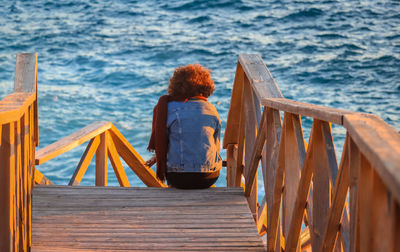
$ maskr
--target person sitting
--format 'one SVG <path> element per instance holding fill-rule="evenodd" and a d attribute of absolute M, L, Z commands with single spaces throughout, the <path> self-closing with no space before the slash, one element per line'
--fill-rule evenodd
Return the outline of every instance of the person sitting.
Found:
<path fill-rule="evenodd" d="M 221 122 L 217 110 L 207 99 L 216 89 L 209 70 L 199 64 L 189 64 L 175 69 L 172 77 L 169 81 L 168 94 L 161 96 L 153 111 L 152 131 L 148 147 L 148 151 L 156 151 L 153 159 L 157 164 L 157 176 L 162 182 L 166 179 L 169 186 L 182 189 L 197 189 L 208 188 L 217 181 L 222 165 L 220 154 L 220 140 Z M 151 159 L 146 163 L 151 166 Z"/>

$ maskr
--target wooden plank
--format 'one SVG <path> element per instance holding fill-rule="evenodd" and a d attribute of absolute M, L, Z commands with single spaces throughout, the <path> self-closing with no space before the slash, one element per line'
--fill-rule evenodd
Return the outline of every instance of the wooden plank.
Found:
<path fill-rule="evenodd" d="M 327 146 L 325 143 L 323 134 L 322 129 L 322 124 L 327 123 L 327 122 L 320 121 L 318 120 L 321 126 L 315 129 L 321 132 L 316 135 L 320 136 L 316 139 L 314 139 L 313 170 L 314 171 L 313 178 L 313 198 L 312 221 L 312 247 L 317 249 L 320 248 L 323 234 L 325 227 L 330 206 L 331 198 L 331 192 L 332 182 L 330 177 L 329 160 L 327 153 Z"/>
<path fill-rule="evenodd" d="M 21 147 L 22 159 L 21 188 L 22 193 L 21 198 L 21 231 L 23 248 L 28 248 L 28 225 L 27 220 L 28 222 L 27 207 L 27 192 L 28 182 L 27 171 L 29 168 L 29 147 L 30 149 L 29 142 L 29 110 L 27 109 L 21 119 Z"/>
<path fill-rule="evenodd" d="M 15 196 L 14 215 L 15 217 L 14 222 L 15 227 L 14 248 L 18 250 L 22 249 L 22 240 L 21 225 L 23 220 L 21 219 L 22 215 L 21 210 L 21 197 L 22 192 L 21 188 L 22 172 L 22 165 L 21 142 L 21 120 L 19 120 L 14 123 L 15 140 L 14 141 L 15 152 L 14 150 L 15 156 L 15 192 L 14 190 Z"/>
<path fill-rule="evenodd" d="M 363 154 L 368 160 L 382 179 L 385 184 L 399 203 L 400 201 L 400 134 L 386 123 L 380 118 L 374 115 L 358 114 L 344 116 L 344 125 L 355 143 Z"/>
<path fill-rule="evenodd" d="M 108 122 L 100 121 L 102 122 L 95 122 L 68 136 L 58 141 L 43 148 L 36 152 L 36 165 L 39 165 L 50 160 L 55 157 L 68 151 L 76 147 L 100 134 L 104 132 L 112 127 L 112 123 Z"/>
<path fill-rule="evenodd" d="M 342 217 L 339 233 L 339 236 L 340 240 L 338 238 L 335 246 L 338 247 L 338 241 L 340 241 L 341 239 L 341 244 L 343 248 L 342 250 L 346 251 L 350 251 L 350 223 L 349 216 L 347 198 L 346 201 Z"/>
<path fill-rule="evenodd" d="M 296 115 L 285 112 L 284 117 L 284 122 L 286 119 L 285 144 L 285 153 L 284 157 L 285 161 L 285 173 L 284 190 L 283 194 L 284 196 L 283 200 L 284 208 L 282 214 L 282 224 L 284 237 L 287 239 L 289 235 L 290 225 L 295 205 L 297 192 L 301 174 L 302 151 L 299 151 L 299 142 L 297 138 L 298 134 L 297 134 L 294 122 L 299 119 L 299 115 Z M 303 212 L 299 218 L 302 218 L 304 214 L 304 207 Z M 302 142 L 304 147 L 304 139 L 299 140 Z M 297 250 L 298 244 L 293 250 Z"/>
<path fill-rule="evenodd" d="M 227 147 L 227 186 L 230 187 L 234 187 L 235 185 L 235 181 L 237 166 L 237 156 L 238 148 L 236 144 L 228 144 Z"/>
<path fill-rule="evenodd" d="M 245 157 L 244 155 L 245 160 L 244 175 L 247 179 L 249 171 L 253 148 L 255 144 L 256 140 L 257 130 L 257 125 L 256 106 L 261 106 L 255 104 L 253 91 L 248 79 L 246 77 L 244 80 L 243 94 L 244 104 L 245 134 L 245 140 L 244 145 Z M 252 187 L 249 192 L 252 192 L 246 197 L 249 203 L 249 207 L 252 212 L 254 219 L 257 220 L 257 200 L 258 196 L 257 185 L 257 170 L 254 176 Z"/>
<path fill-rule="evenodd" d="M 279 97 L 279 98 L 283 97 L 281 92 L 272 76 L 270 72 L 264 63 L 260 55 L 256 54 L 239 54 L 239 61 L 246 75 L 255 91 L 256 94 L 260 100 L 266 98 Z"/>
<path fill-rule="evenodd" d="M 372 248 L 371 239 L 371 232 L 373 228 L 373 223 L 371 223 L 371 218 L 372 208 L 371 210 L 372 202 L 371 195 L 373 195 L 372 183 L 373 181 L 373 172 L 372 168 L 370 164 L 364 155 L 361 155 L 360 162 L 360 168 L 358 188 L 358 197 L 359 226 L 360 251 L 368 251 Z"/>
<path fill-rule="evenodd" d="M 400 239 L 397 238 L 400 237 L 400 209 L 399 202 L 396 202 L 392 196 L 391 203 L 391 217 L 393 222 L 391 226 L 391 236 L 393 243 L 393 251 L 400 251 Z"/>
<path fill-rule="evenodd" d="M 168 234 L 170 236 L 156 236 L 142 235 L 132 232 L 130 233 L 111 233 L 107 234 L 97 233 L 80 234 L 68 233 L 63 233 L 57 236 L 55 241 L 85 240 L 90 242 L 99 241 L 100 243 L 105 241 L 101 239 L 107 238 L 108 240 L 112 240 L 116 241 L 119 240 L 123 242 L 128 239 L 132 242 L 141 243 L 163 243 L 161 242 L 170 243 L 181 243 L 185 242 L 194 243 L 202 243 L 207 242 L 211 243 L 226 242 L 232 241 L 233 242 L 242 242 L 255 243 L 259 244 L 259 238 L 254 236 L 246 237 L 242 237 L 238 236 L 234 237 L 218 237 L 220 236 L 212 237 L 208 236 L 204 237 L 198 237 L 194 238 L 189 236 Z M 38 243 L 42 242 L 46 242 L 52 239 L 50 237 L 38 236 L 41 238 Z"/>
<path fill-rule="evenodd" d="M 352 112 L 346 110 L 331 108 L 323 106 L 310 104 L 292 100 L 283 98 L 266 98 L 261 100 L 261 104 L 265 106 L 291 113 L 298 114 L 316 119 L 333 123 L 340 125 L 343 125 L 343 116 L 347 114 L 352 114 Z"/>
<path fill-rule="evenodd" d="M 236 161 L 237 161 L 236 165 L 235 180 L 235 185 L 236 187 L 240 187 L 242 182 L 242 174 L 244 173 L 244 169 L 243 160 L 245 148 L 245 123 L 244 106 L 244 102 L 242 101 L 240 111 L 240 115 L 239 132 L 238 146 L 237 157 Z M 242 94 L 242 99 L 243 101 L 243 92 Z"/>
<path fill-rule="evenodd" d="M 267 195 L 268 216 L 267 220 L 268 224 L 267 229 L 267 249 L 270 251 L 280 250 L 281 239 L 280 232 L 280 221 L 281 203 L 284 179 L 284 173 L 285 161 L 284 157 L 285 153 L 285 143 L 286 127 L 287 121 L 283 121 L 283 128 L 281 125 L 281 121 L 279 111 L 267 108 L 267 169 L 266 173 L 267 177 L 264 181 L 265 190 Z"/>
<path fill-rule="evenodd" d="M 114 233 L 116 234 L 133 233 L 138 237 L 145 236 L 150 236 L 154 235 L 154 230 L 143 228 L 136 228 L 133 230 L 130 228 L 120 228 L 106 227 L 104 226 L 100 229 L 95 228 L 82 225 L 78 227 L 70 227 L 66 225 L 61 226 L 44 227 L 40 225 L 40 221 L 34 228 L 34 236 L 39 237 L 42 235 L 55 234 L 53 233 L 67 234 L 71 233 L 78 234 L 82 234 L 89 233 L 95 235 L 105 233 Z M 160 229 L 159 233 L 160 237 L 165 237 L 184 236 L 188 237 L 194 234 L 200 234 L 204 237 L 214 236 L 217 237 L 253 237 L 260 238 L 254 235 L 254 227 L 252 228 L 240 229 L 245 232 L 238 232 L 235 229 L 229 230 L 222 228 L 195 229 L 191 228 L 170 228 Z"/>
<path fill-rule="evenodd" d="M 239 144 L 239 139 L 240 119 L 241 113 L 238 113 L 238 111 L 241 111 L 242 103 L 242 98 L 244 78 L 244 74 L 243 70 L 241 66 L 238 61 L 235 76 L 230 104 L 225 132 L 223 142 L 223 148 L 227 148 L 228 144 Z"/>
<path fill-rule="evenodd" d="M 99 146 L 96 151 L 96 155 L 95 176 L 95 185 L 98 186 L 107 186 L 107 179 L 108 175 L 107 164 L 107 146 L 105 132 L 104 132 L 100 134 L 100 142 Z"/>
<path fill-rule="evenodd" d="M 47 213 L 43 215 L 35 214 L 35 222 L 40 222 L 44 220 L 52 220 L 56 221 L 58 220 L 63 221 L 68 226 L 65 220 L 69 218 L 79 225 L 78 221 L 85 218 L 91 218 L 93 219 L 101 217 L 104 221 L 104 223 L 111 222 L 117 218 L 126 218 L 132 215 L 134 213 L 130 211 L 120 211 L 114 210 L 108 211 L 82 212 L 81 214 L 74 216 L 72 212 L 61 213 L 57 215 L 55 214 L 50 214 L 54 212 L 53 210 L 50 211 L 44 211 Z M 233 213 L 219 213 L 212 216 L 212 220 L 216 221 L 229 222 L 236 222 L 240 223 L 245 222 L 252 224 L 252 229 L 254 229 L 253 225 L 253 221 L 250 217 L 249 211 L 245 207 L 237 206 L 243 210 L 242 212 Z M 204 219 L 210 220 L 209 214 L 205 212 L 183 212 L 177 215 L 175 211 L 164 211 L 166 212 L 162 215 L 166 218 L 163 218 L 167 220 L 175 221 L 175 219 L 185 219 L 189 223 L 192 219 L 195 221 L 200 221 Z M 151 212 L 135 211 L 135 219 L 142 220 L 146 220 L 147 218 L 151 218 L 156 219 L 160 217 L 158 212 Z M 173 210 L 171 207 L 166 210 Z M 57 228 L 61 228 L 59 225 Z M 36 204 L 35 207 L 36 210 Z"/>
<path fill-rule="evenodd" d="M 28 183 L 27 192 L 27 228 L 28 232 L 27 236 L 28 242 L 28 246 L 32 246 L 32 231 L 31 233 L 32 227 L 32 193 L 33 183 L 35 171 L 35 150 L 34 129 L 35 125 L 34 118 L 34 105 L 32 105 L 28 108 L 29 120 L 29 154 L 28 152 L 29 158 L 29 166 L 27 170 Z"/>
<path fill-rule="evenodd" d="M 14 148 L 14 126 L 13 122 L 8 124 L 2 124 L 2 142 L 0 148 L 0 158 L 3 162 L 0 162 L 0 205 L 3 207 L 0 207 L 0 251 L 12 251 L 14 246 L 14 232 L 13 227 L 15 219 L 14 218 L 14 193 L 15 173 L 14 169 L 15 165 Z"/>
<path fill-rule="evenodd" d="M 391 200 L 388 192 L 383 182 L 377 174 L 376 172 L 373 172 L 372 194 L 371 215 L 371 223 L 373 227 L 371 227 L 371 239 L 372 247 L 370 247 L 370 251 L 395 251 L 393 247 L 393 242 L 392 230 L 391 226 L 394 222 L 392 218 L 390 213 L 391 209 Z"/>
<path fill-rule="evenodd" d="M 203 194 L 204 190 L 205 192 L 219 194 L 224 195 L 227 191 L 231 194 L 243 195 L 243 189 L 239 187 L 230 188 L 222 187 L 218 187 L 205 189 L 201 189 L 181 190 L 173 188 L 169 188 L 164 190 L 160 190 L 160 188 L 150 187 L 138 187 L 126 188 L 117 186 L 111 187 L 99 187 L 87 186 L 67 187 L 66 189 L 64 185 L 54 185 L 50 187 L 38 185 L 34 187 L 36 191 L 41 191 L 41 194 L 59 194 L 61 190 L 64 194 L 68 193 L 73 194 L 79 194 L 81 190 L 86 192 L 84 193 L 91 193 L 98 194 L 99 190 L 103 195 L 108 193 L 113 194 L 119 194 L 123 193 L 128 194 L 142 193 L 142 191 L 146 191 L 146 193 L 153 193 L 157 194 L 161 193 L 165 194 L 172 193 L 175 195 L 180 193 L 184 195 L 192 195 Z M 51 190 L 48 189 L 51 188 Z"/>
<path fill-rule="evenodd" d="M 39 207 L 46 207 L 52 204 L 54 208 L 59 207 L 64 207 L 66 208 L 75 206 L 75 201 L 79 201 L 79 204 L 82 204 L 82 208 L 89 205 L 86 204 L 92 203 L 97 205 L 97 207 L 117 207 L 122 205 L 131 207 L 135 208 L 140 207 L 157 207 L 158 202 L 164 203 L 164 206 L 171 205 L 172 207 L 176 206 L 185 207 L 193 207 L 195 206 L 200 207 L 204 207 L 217 206 L 223 202 L 227 204 L 233 205 L 237 206 L 238 205 L 245 207 L 246 205 L 241 202 L 234 200 L 226 201 L 228 200 L 221 200 L 221 202 L 211 202 L 207 199 L 202 200 L 190 199 L 184 199 L 184 202 L 179 202 L 179 199 L 171 199 L 168 201 L 160 199 L 159 198 L 157 202 L 149 200 L 140 200 L 130 199 L 130 202 L 124 202 L 120 199 L 116 200 L 110 199 L 76 199 L 71 203 L 58 203 L 60 202 L 53 203 L 45 202 L 41 202 Z"/>
<path fill-rule="evenodd" d="M 41 218 L 34 221 L 46 221 L 46 225 L 63 226 L 61 225 L 67 226 L 71 228 L 75 225 L 83 226 L 100 225 L 109 226 L 109 227 L 117 225 L 118 226 L 122 225 L 138 227 L 139 225 L 144 227 L 145 226 L 169 227 L 177 225 L 185 226 L 190 227 L 194 225 L 199 228 L 203 226 L 208 227 L 218 225 L 240 227 L 248 226 L 248 228 L 254 228 L 254 224 L 250 218 L 236 219 L 228 219 L 206 218 L 182 219 L 182 220 L 177 217 L 175 218 L 161 219 L 154 216 L 150 216 L 142 218 L 137 218 L 129 219 L 125 216 L 124 223 L 116 222 L 117 217 L 108 219 L 103 219 L 101 215 L 87 216 L 80 218 L 76 218 L 75 216 L 67 215 L 63 215 L 64 217 L 68 217 L 71 219 L 63 219 L 59 218 L 55 219 L 47 218 Z M 149 218 L 153 217 L 153 219 Z"/>
<path fill-rule="evenodd" d="M 360 163 L 360 153 L 356 145 L 347 132 L 346 138 L 348 138 L 348 145 L 350 172 L 350 232 L 350 252 L 359 251 L 359 223 L 358 202 L 358 182 Z"/>
<path fill-rule="evenodd" d="M 245 191 L 245 195 L 246 197 L 250 196 L 251 192 L 253 188 L 254 180 L 257 173 L 259 162 L 262 156 L 261 154 L 264 147 L 265 142 L 266 138 L 266 130 L 265 128 L 266 122 L 265 116 L 266 118 L 266 110 L 264 110 L 262 118 L 257 131 L 257 135 L 254 146 L 251 152 L 251 156 L 249 164 L 249 167 L 246 179 Z"/>
<path fill-rule="evenodd" d="M 152 248 L 150 247 L 145 249 L 148 251 L 210 251 L 210 248 L 205 247 L 201 248 L 196 247 L 192 247 L 184 246 L 186 247 L 178 248 Z M 48 252 L 51 251 L 60 251 L 68 249 L 68 251 L 77 251 L 81 252 L 83 248 L 72 248 L 68 246 L 54 245 L 50 248 L 41 246 L 37 246 L 32 250 L 33 252 L 38 251 Z M 226 247 L 212 248 L 212 250 L 217 251 L 241 251 L 246 250 L 246 247 L 242 247 L 238 246 L 240 247 Z M 92 250 L 97 249 L 97 250 L 109 252 L 116 251 L 115 248 L 111 249 L 103 248 L 102 246 L 101 248 L 97 246 L 98 247 L 92 248 L 91 247 Z M 136 248 L 133 244 L 129 249 L 131 251 L 143 251 L 143 249 Z M 264 251 L 263 248 L 254 248 L 254 251 Z M 126 250 L 123 248 L 119 249 L 122 250 Z"/>
<path fill-rule="evenodd" d="M 329 211 L 327 222 L 322 241 L 320 251 L 333 251 L 336 239 L 340 226 L 340 221 L 343 214 L 346 200 L 347 193 L 349 185 L 350 175 L 350 168 L 348 154 L 348 138 L 344 142 L 343 157 L 339 171 L 338 179 L 336 180 L 335 185 L 333 189 L 333 194 L 332 205 Z"/>
<path fill-rule="evenodd" d="M 117 150 L 119 154 L 133 171 L 147 186 L 160 187 L 167 187 L 164 183 L 157 178 L 155 172 L 151 168 L 144 165 L 145 161 L 143 159 L 130 144 L 122 134 L 112 125 L 110 133 Z"/>
<path fill-rule="evenodd" d="M 110 159 L 114 172 L 121 187 L 129 187 L 130 185 L 126 174 L 118 155 L 118 153 L 111 137 L 109 133 L 110 132 L 105 132 L 106 134 L 107 150 L 109 159 Z"/>
<path fill-rule="evenodd" d="M 95 136 L 97 137 L 92 138 L 88 144 L 83 155 L 82 156 L 79 163 L 72 176 L 68 184 L 70 186 L 74 186 L 79 185 L 93 157 L 97 150 L 100 143 L 100 136 Z M 37 169 L 35 172 L 35 176 L 37 174 L 36 173 Z"/>
<path fill-rule="evenodd" d="M 225 244 L 229 242 L 235 243 L 241 243 L 250 246 L 255 244 L 259 244 L 259 239 L 246 237 L 246 239 L 239 237 L 195 237 L 197 238 L 189 237 L 173 237 L 143 236 L 136 239 L 135 233 L 127 234 L 118 234 L 118 237 L 113 233 L 98 237 L 93 237 L 93 235 L 87 235 L 89 236 L 82 235 L 78 236 L 76 235 L 72 235 L 69 237 L 58 236 L 53 240 L 49 238 L 37 241 L 38 244 L 43 243 L 62 242 L 75 241 L 76 243 L 81 242 L 90 242 L 88 243 L 96 242 L 103 243 L 105 239 L 113 243 L 121 242 L 124 243 L 135 243 L 143 245 L 154 243 L 160 244 L 164 243 L 173 245 L 174 244 L 183 244 L 181 243 L 196 245 L 194 244 L 201 246 L 205 243 L 209 243 L 211 247 L 216 245 L 216 247 L 221 244 Z"/>

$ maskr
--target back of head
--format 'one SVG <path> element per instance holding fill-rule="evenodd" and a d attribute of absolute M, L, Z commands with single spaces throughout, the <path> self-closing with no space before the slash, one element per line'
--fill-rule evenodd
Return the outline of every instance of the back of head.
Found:
<path fill-rule="evenodd" d="M 174 73 L 172 77 L 169 82 L 168 90 L 168 94 L 172 96 L 185 98 L 189 98 L 195 96 L 201 95 L 207 97 L 211 95 L 215 89 L 215 86 L 210 74 L 211 71 L 197 63 L 195 64 L 190 64 L 185 66 L 181 66 L 175 69 Z"/>

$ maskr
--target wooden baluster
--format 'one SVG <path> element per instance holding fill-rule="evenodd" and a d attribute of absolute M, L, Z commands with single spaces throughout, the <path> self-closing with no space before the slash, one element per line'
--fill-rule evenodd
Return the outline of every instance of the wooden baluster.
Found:
<path fill-rule="evenodd" d="M 246 177 L 245 195 L 248 197 L 251 193 L 251 192 L 257 172 L 258 168 L 259 162 L 262 156 L 261 155 L 263 148 L 264 150 L 264 145 L 266 137 L 266 133 L 265 126 L 266 124 L 265 119 L 266 115 L 266 110 L 264 110 L 265 112 L 264 112 L 259 126 L 258 133 L 256 138 L 255 143 L 252 149 L 251 156 L 249 163 L 248 173 Z"/>
<path fill-rule="evenodd" d="M 372 200 L 370 208 L 371 208 L 371 238 L 372 245 L 369 249 L 372 251 L 394 251 L 393 244 L 393 237 L 391 236 L 392 228 L 394 221 L 391 217 L 391 205 L 390 207 L 391 201 L 390 194 L 387 189 L 379 175 L 374 171 L 373 173 L 372 194 L 371 196 Z M 400 239 L 398 237 L 394 239 Z"/>
<path fill-rule="evenodd" d="M 301 132 L 301 126 L 297 125 L 299 120 L 299 115 L 290 114 L 285 112 L 284 119 L 286 120 L 285 137 L 285 168 L 284 197 L 283 201 L 284 207 L 282 224 L 283 226 L 283 233 L 286 240 L 289 235 L 290 224 L 295 204 L 298 185 L 300 180 L 301 168 L 304 152 L 304 140 L 301 134 L 301 140 L 299 137 L 299 129 Z M 304 212 L 304 208 L 301 217 L 302 219 Z"/>
<path fill-rule="evenodd" d="M 109 132 L 112 138 L 114 144 L 120 156 L 132 170 L 147 186 L 156 187 L 167 187 L 164 183 L 157 178 L 155 172 L 149 167 L 144 164 L 145 162 L 143 159 L 130 144 L 122 134 L 113 126 Z"/>
<path fill-rule="evenodd" d="M 95 185 L 98 186 L 107 186 L 107 146 L 105 133 L 100 134 L 100 142 L 99 146 L 96 151 L 96 180 Z"/>
<path fill-rule="evenodd" d="M 331 198 L 331 185 L 329 157 L 328 157 L 325 144 L 322 130 L 323 130 L 322 126 L 315 128 L 321 133 L 318 133 L 318 138 L 314 140 L 313 168 L 314 172 L 313 179 L 313 200 L 312 223 L 312 238 L 313 242 L 312 247 L 316 249 L 320 248 L 323 234 L 325 227 L 330 206 Z M 321 122 L 321 124 L 326 122 Z"/>
<path fill-rule="evenodd" d="M 14 241 L 16 250 L 21 250 L 21 244 L 20 240 L 22 239 L 21 235 L 21 211 L 20 213 L 21 207 L 21 187 L 20 189 L 21 181 L 21 169 L 22 171 L 21 162 L 22 162 L 21 158 L 21 124 L 20 119 L 14 123 L 15 130 L 14 128 L 15 136 L 14 134 L 15 140 L 14 139 L 15 146 L 14 144 L 15 150 L 14 149 L 15 157 L 15 171 L 14 169 L 15 175 L 15 204 L 14 208 L 15 214 L 14 212 L 15 217 L 14 222 L 15 220 L 15 234 Z"/>
<path fill-rule="evenodd" d="M 372 184 L 373 182 L 373 172 L 372 168 L 370 164 L 363 154 L 361 155 L 360 162 L 360 168 L 358 188 L 358 201 L 359 223 L 359 231 L 360 247 L 360 251 L 372 251 L 371 236 L 371 229 L 375 227 L 373 227 L 371 221 L 371 217 L 372 209 L 371 211 L 372 201 L 371 197 L 373 194 Z"/>
<path fill-rule="evenodd" d="M 119 157 L 115 146 L 109 132 L 107 131 L 104 133 L 106 134 L 107 144 L 108 156 L 110 160 L 114 171 L 118 181 L 121 187 L 129 187 L 130 185 L 126 174 Z"/>
<path fill-rule="evenodd" d="M 392 217 L 391 234 L 392 244 L 393 248 L 392 251 L 400 251 L 400 239 L 397 238 L 400 237 L 400 204 L 392 196 L 391 201 L 391 219 Z"/>
<path fill-rule="evenodd" d="M 267 210 L 266 197 L 265 194 L 262 200 L 261 205 L 259 209 L 258 214 L 257 229 L 261 236 L 265 231 L 266 233 L 267 221 Z"/>
<path fill-rule="evenodd" d="M 254 94 L 251 86 L 250 85 L 249 81 L 246 77 L 244 80 L 243 94 L 244 98 L 244 107 L 245 129 L 245 164 L 245 168 L 244 172 L 245 178 L 247 178 L 249 171 L 252 154 L 253 149 L 255 144 L 257 132 L 257 118 L 255 105 L 254 98 L 253 99 Z M 258 194 L 257 189 L 257 171 L 254 176 L 254 183 L 252 184 L 251 193 L 247 198 L 249 205 L 251 211 L 255 220 L 257 220 L 257 198 Z"/>
<path fill-rule="evenodd" d="M 71 186 L 79 185 L 91 161 L 99 146 L 101 141 L 100 136 L 96 136 L 95 138 L 91 139 L 86 148 L 84 153 L 81 158 L 79 163 L 72 176 L 68 185 Z M 98 171 L 97 170 L 97 166 L 96 167 L 96 171 Z M 96 172 L 96 177 L 98 173 Z"/>
<path fill-rule="evenodd" d="M 236 144 L 228 144 L 227 149 L 227 187 L 235 187 L 235 180 L 237 168 L 237 156 L 238 148 Z"/>
<path fill-rule="evenodd" d="M 347 147 L 348 149 L 348 135 L 345 140 L 341 163 L 341 166 L 339 170 L 339 175 L 337 178 L 333 191 L 332 207 L 330 208 L 329 213 L 327 220 L 327 224 L 325 229 L 322 241 L 322 245 L 320 251 L 332 251 L 334 247 L 337 236 L 340 226 L 340 220 L 343 215 L 347 193 L 349 185 L 350 178 L 349 161 Z M 336 246 L 340 247 L 340 243 Z"/>
<path fill-rule="evenodd" d="M 239 132 L 238 147 L 236 163 L 235 180 L 235 187 L 240 187 L 242 183 L 242 176 L 244 172 L 243 169 L 244 165 L 243 164 L 244 151 L 245 151 L 244 147 L 245 139 L 245 127 L 244 110 L 244 106 L 242 106 L 241 111 L 242 116 L 240 117 Z"/>
<path fill-rule="evenodd" d="M 350 170 L 350 252 L 358 251 L 360 250 L 359 245 L 359 221 L 358 198 L 358 182 L 360 163 L 360 153 L 354 141 L 350 138 L 348 142 L 349 147 L 348 152 L 349 152 Z"/>
<path fill-rule="evenodd" d="M 286 127 L 284 122 L 282 130 L 280 115 L 278 110 L 267 108 L 267 130 L 266 167 L 267 171 L 265 172 L 264 183 L 265 190 L 267 197 L 267 224 L 267 247 L 268 251 L 280 251 L 281 244 L 280 225 L 280 212 L 281 198 L 283 186 L 284 174 L 284 159 L 285 129 Z"/>
<path fill-rule="evenodd" d="M 29 109 L 27 109 L 24 114 L 21 120 L 21 143 L 22 151 L 21 149 L 22 155 L 22 196 L 21 201 L 22 209 L 22 217 L 23 221 L 21 226 L 22 226 L 21 230 L 22 234 L 23 246 L 24 248 L 28 247 L 28 243 L 27 236 L 28 232 L 27 225 L 28 216 L 27 218 L 27 195 L 28 179 L 27 174 L 29 167 Z"/>
<path fill-rule="evenodd" d="M 32 104 L 29 108 L 29 167 L 27 171 L 28 183 L 27 202 L 28 200 L 28 219 L 27 223 L 28 227 L 28 242 L 30 247 L 32 244 L 32 193 L 33 183 L 35 171 L 35 146 L 36 146 L 34 137 L 35 137 L 34 133 L 35 129 L 34 114 L 34 108 Z"/>

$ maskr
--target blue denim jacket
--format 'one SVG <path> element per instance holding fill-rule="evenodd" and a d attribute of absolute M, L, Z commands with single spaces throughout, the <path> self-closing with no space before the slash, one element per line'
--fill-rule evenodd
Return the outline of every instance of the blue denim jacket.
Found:
<path fill-rule="evenodd" d="M 192 99 L 186 102 L 168 102 L 168 115 L 167 124 L 169 143 L 167 158 L 167 172 L 212 172 L 221 169 L 222 165 L 221 158 L 219 154 L 220 150 L 220 137 L 221 123 L 216 108 L 210 103 L 203 100 Z"/>

